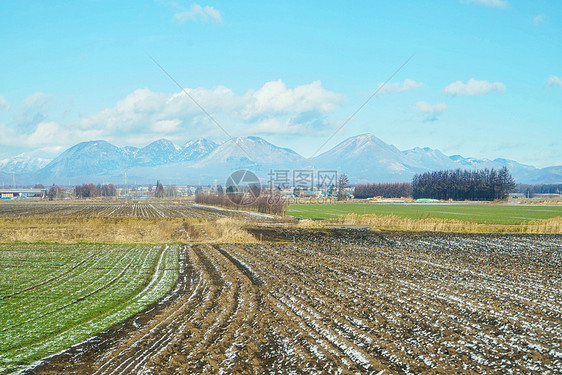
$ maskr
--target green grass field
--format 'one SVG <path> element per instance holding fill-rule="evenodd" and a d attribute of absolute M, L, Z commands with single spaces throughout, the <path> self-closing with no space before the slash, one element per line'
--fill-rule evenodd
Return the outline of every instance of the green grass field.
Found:
<path fill-rule="evenodd" d="M 462 204 L 394 204 L 372 203 L 347 203 L 343 204 L 290 204 L 287 214 L 301 218 L 334 218 L 342 215 L 354 213 L 359 214 L 394 215 L 412 219 L 429 218 L 452 219 L 479 223 L 516 224 L 562 216 L 562 206 L 520 205 Z"/>
<path fill-rule="evenodd" d="M 175 283 L 178 273 L 178 245 L 104 245 L 84 244 L 72 245 L 50 244 L 0 244 L 0 374 L 17 370 L 34 361 L 83 341 L 95 334 L 133 315 L 165 295 Z"/>

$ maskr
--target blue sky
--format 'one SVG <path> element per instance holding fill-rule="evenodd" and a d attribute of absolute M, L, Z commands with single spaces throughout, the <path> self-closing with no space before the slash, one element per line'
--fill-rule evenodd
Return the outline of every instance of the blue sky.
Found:
<path fill-rule="evenodd" d="M 181 144 L 196 137 L 209 137 L 217 141 L 227 139 L 149 58 L 153 57 L 234 136 L 258 135 L 280 146 L 289 147 L 308 157 L 411 55 L 409 63 L 324 147 L 324 151 L 347 137 L 368 132 L 401 149 L 428 146 L 447 153 L 482 158 L 503 157 L 542 167 L 562 164 L 562 5 L 559 1 L 478 0 L 408 1 L 284 1 L 276 4 L 254 1 L 54 1 L 0 1 L 0 40 L 3 52 L 0 61 L 0 159 L 24 152 L 51 158 L 71 145 L 84 140 L 105 139 L 117 145 L 143 146 L 162 137 Z"/>

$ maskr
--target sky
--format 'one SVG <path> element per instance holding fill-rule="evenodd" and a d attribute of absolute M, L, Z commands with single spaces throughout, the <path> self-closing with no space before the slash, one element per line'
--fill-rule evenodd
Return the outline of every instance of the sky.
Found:
<path fill-rule="evenodd" d="M 162 137 L 181 144 L 201 136 L 223 142 L 230 137 L 257 135 L 279 146 L 291 148 L 309 158 L 330 138 L 320 153 L 349 137 L 369 132 L 402 150 L 418 147 L 432 147 L 450 155 L 492 159 L 501 157 L 540 167 L 562 164 L 562 5 L 561 1 L 469 0 L 405 1 L 291 1 L 274 2 L 248 1 L 54 1 L 0 0 L 0 159 L 22 154 L 51 158 L 78 142 L 103 139 L 116 145 L 141 147 Z M 220 127 L 197 106 L 199 105 L 214 118 Z"/>

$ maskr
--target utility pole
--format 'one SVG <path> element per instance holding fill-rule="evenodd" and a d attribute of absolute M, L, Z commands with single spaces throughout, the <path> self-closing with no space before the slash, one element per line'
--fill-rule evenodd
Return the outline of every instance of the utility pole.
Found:
<path fill-rule="evenodd" d="M 12 172 L 13 176 L 13 183 L 12 185 L 14 189 L 16 188 L 15 181 L 15 172 Z"/>
<path fill-rule="evenodd" d="M 127 176 L 127 175 L 126 171 L 124 174 L 125 180 L 125 196 L 129 195 L 128 194 Z"/>
<path fill-rule="evenodd" d="M 312 181 L 312 194 L 314 194 L 316 190 L 315 188 L 314 190 L 314 164 L 312 167 L 312 177 L 311 175 Z"/>

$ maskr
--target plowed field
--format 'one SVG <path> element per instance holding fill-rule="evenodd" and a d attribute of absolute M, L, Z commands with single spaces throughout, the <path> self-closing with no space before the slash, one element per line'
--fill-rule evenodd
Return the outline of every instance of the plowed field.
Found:
<path fill-rule="evenodd" d="M 247 216 L 253 217 L 257 215 L 242 211 L 234 211 L 189 203 L 171 203 L 133 202 L 121 203 L 123 202 L 99 201 L 41 202 L 36 201 L 24 202 L 1 202 L 0 207 L 0 217 L 15 218 L 79 218 L 83 217 L 118 218 L 130 217 L 145 218 L 194 218 L 209 219 L 236 216 Z"/>
<path fill-rule="evenodd" d="M 60 355 L 51 358 L 28 373 L 161 374 L 190 373 L 326 374 L 351 373 L 561 373 L 562 366 L 562 237 L 554 235 L 456 235 L 391 233 L 381 234 L 347 230 L 313 231 L 258 228 L 255 232 L 275 241 L 246 244 L 193 244 L 180 246 L 180 281 L 167 299 L 145 312 Z"/>

